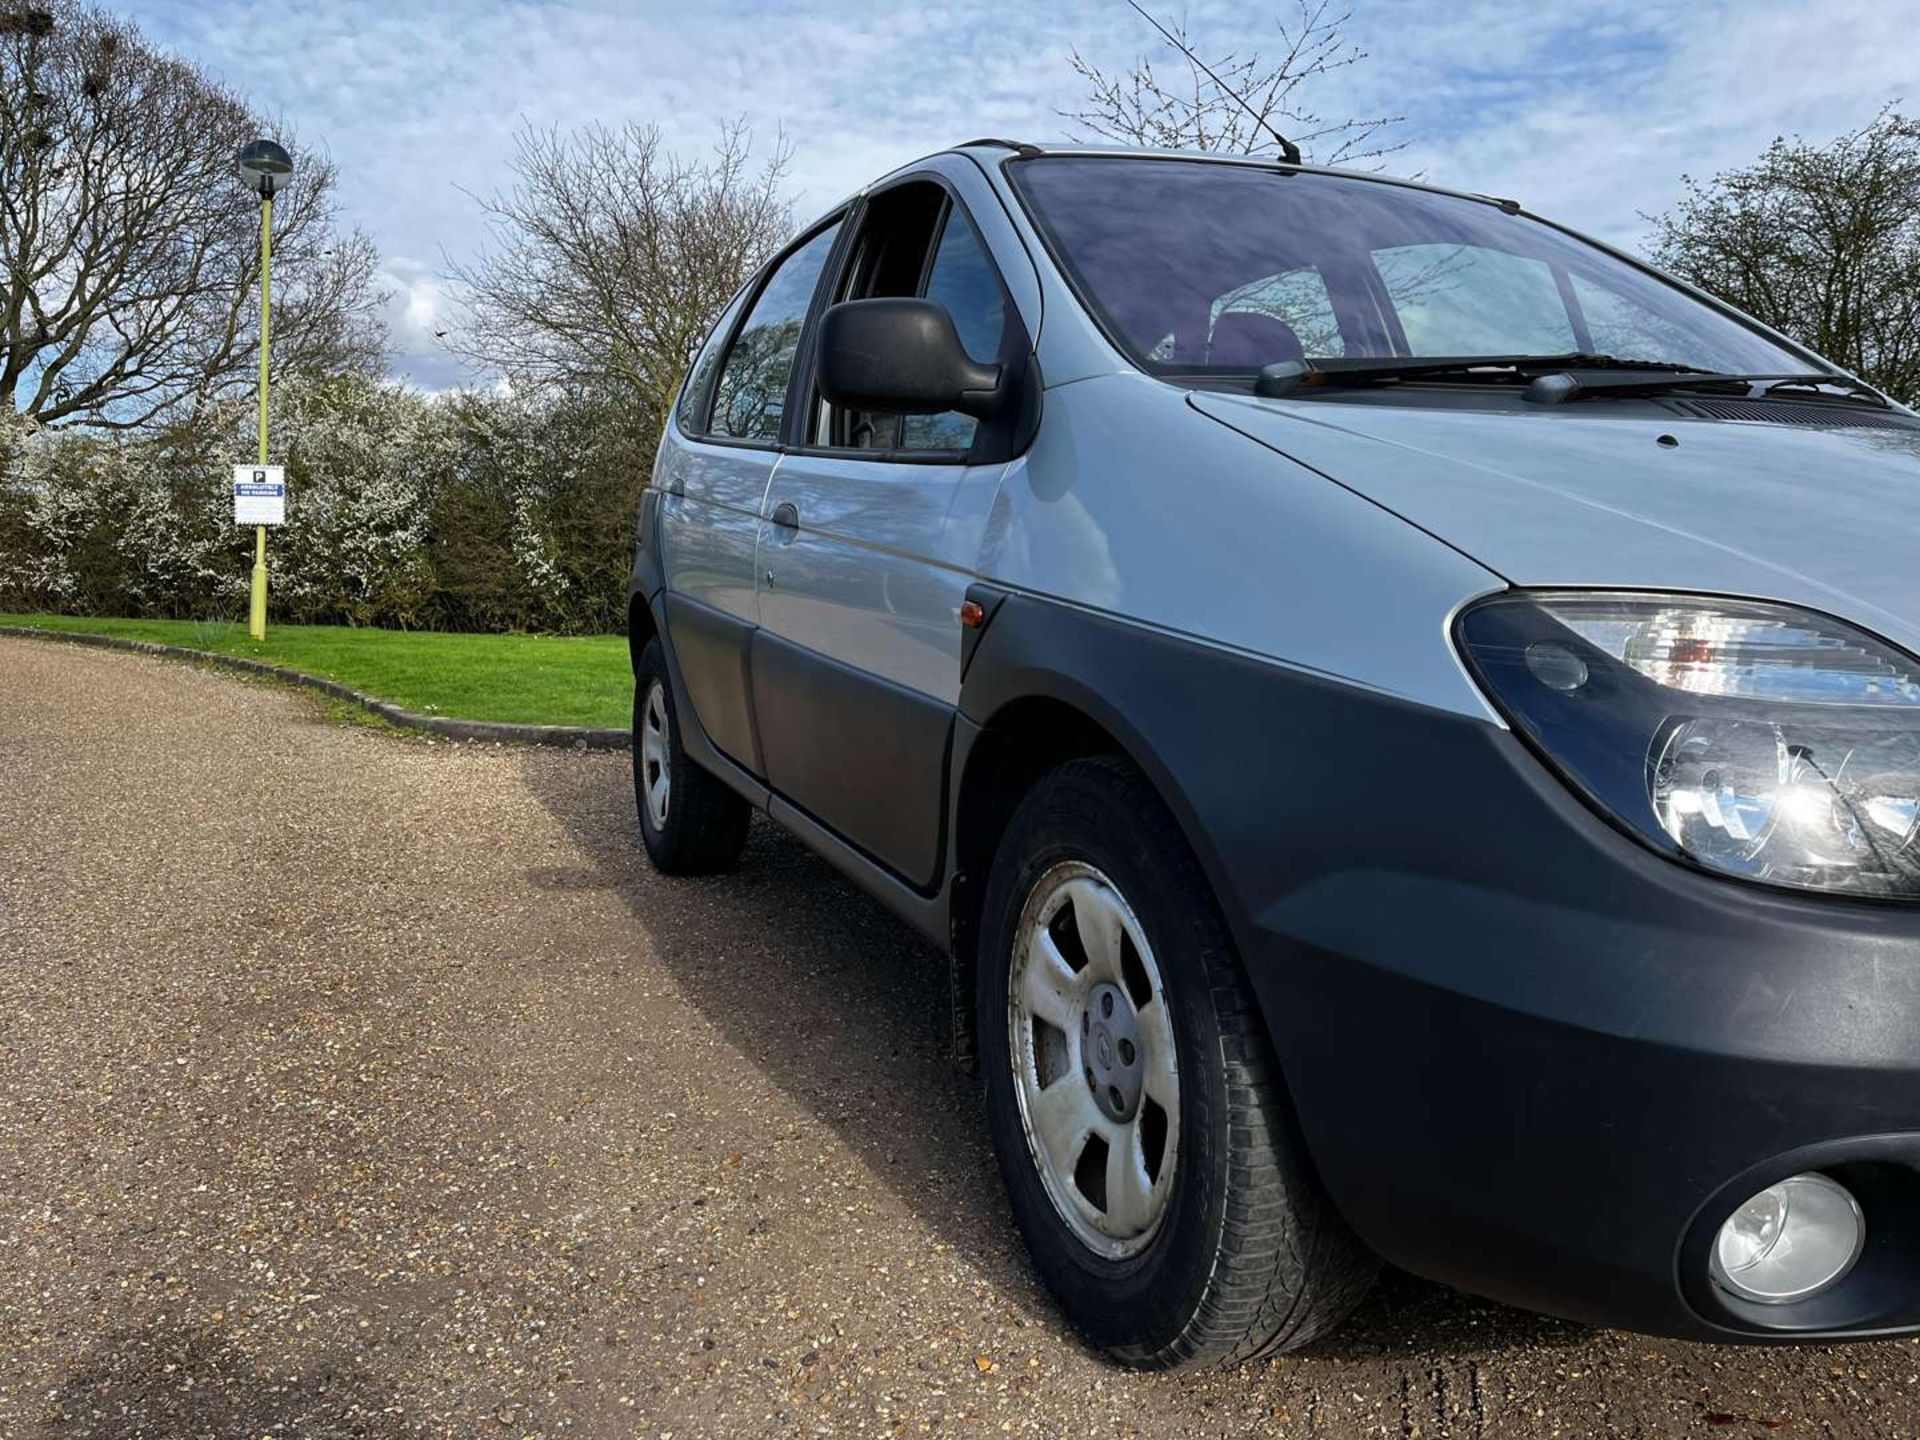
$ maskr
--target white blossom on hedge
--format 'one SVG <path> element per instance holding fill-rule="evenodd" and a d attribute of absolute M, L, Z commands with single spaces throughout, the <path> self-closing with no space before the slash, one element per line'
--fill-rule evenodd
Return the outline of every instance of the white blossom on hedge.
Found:
<path fill-rule="evenodd" d="M 458 393 L 431 396 L 357 377 L 291 377 L 272 392 L 272 458 L 288 468 L 288 523 L 269 536 L 273 613 L 282 620 L 362 625 L 486 627 L 569 631 L 616 628 L 622 623 L 633 511 L 656 437 L 633 433 L 596 397 Z M 235 619 L 245 615 L 253 535 L 231 521 L 231 466 L 253 460 L 257 435 L 253 405 L 237 400 L 211 409 L 190 423 L 145 436 L 101 436 L 73 430 L 28 434 L 15 418 L 0 415 L 0 608 Z"/>

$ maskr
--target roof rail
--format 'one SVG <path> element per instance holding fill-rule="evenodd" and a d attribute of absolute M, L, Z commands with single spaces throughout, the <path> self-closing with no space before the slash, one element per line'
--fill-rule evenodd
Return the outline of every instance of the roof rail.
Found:
<path fill-rule="evenodd" d="M 1033 158 L 1044 153 L 1039 146 L 999 137 L 981 137 L 964 143 L 956 148 L 985 147 L 989 146 L 1008 149 L 1016 152 L 1023 158 Z"/>

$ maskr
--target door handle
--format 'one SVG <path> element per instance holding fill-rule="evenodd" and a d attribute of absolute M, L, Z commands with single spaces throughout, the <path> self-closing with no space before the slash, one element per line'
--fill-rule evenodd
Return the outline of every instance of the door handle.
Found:
<path fill-rule="evenodd" d="M 773 509 L 771 517 L 772 523 L 778 528 L 795 531 L 799 525 L 799 513 L 796 506 L 791 501 L 783 501 Z"/>

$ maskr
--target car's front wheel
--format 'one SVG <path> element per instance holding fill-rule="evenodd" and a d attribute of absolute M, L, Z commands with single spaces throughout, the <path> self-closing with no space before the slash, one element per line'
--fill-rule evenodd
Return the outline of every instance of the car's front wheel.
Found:
<path fill-rule="evenodd" d="M 646 645 L 637 668 L 632 741 L 635 799 L 644 844 L 656 868 L 671 874 L 696 874 L 728 869 L 737 862 L 747 837 L 752 812 L 748 802 L 686 756 L 662 643 L 656 636 Z"/>
<path fill-rule="evenodd" d="M 1084 759 L 1063 765 L 1041 780 L 1009 821 L 985 895 L 976 998 L 978 1031 L 994 1143 L 1017 1221 L 1038 1267 L 1078 1329 L 1121 1361 L 1151 1368 L 1237 1363 L 1304 1344 L 1335 1326 L 1364 1294 L 1377 1266 L 1330 1207 L 1307 1163 L 1266 1038 L 1217 905 L 1171 814 L 1136 770 L 1114 759 Z"/>

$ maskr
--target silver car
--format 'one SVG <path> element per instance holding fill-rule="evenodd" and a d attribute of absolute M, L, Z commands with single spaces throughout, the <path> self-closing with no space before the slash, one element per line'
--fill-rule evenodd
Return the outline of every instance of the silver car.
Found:
<path fill-rule="evenodd" d="M 812 224 L 734 300 L 689 371 L 641 513 L 631 613 L 638 820 L 656 865 L 677 874 L 733 865 L 755 810 L 793 832 L 949 956 L 959 1041 L 976 1056 L 1011 1208 L 1042 1276 L 1092 1343 L 1137 1366 L 1231 1363 L 1305 1344 L 1343 1319 L 1380 1262 L 1558 1316 L 1708 1340 L 1851 1338 L 1920 1330 L 1920 419 L 1792 342 L 1634 260 L 1499 200 L 1297 165 L 979 141 L 903 168 Z"/>

